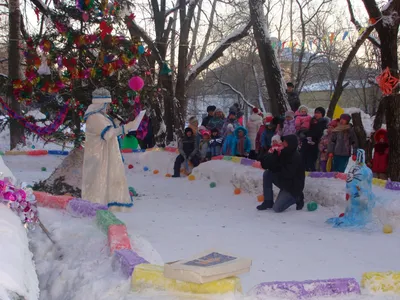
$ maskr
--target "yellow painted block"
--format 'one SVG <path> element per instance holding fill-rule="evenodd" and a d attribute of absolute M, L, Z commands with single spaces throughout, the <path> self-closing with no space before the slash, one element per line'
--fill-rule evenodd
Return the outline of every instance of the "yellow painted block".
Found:
<path fill-rule="evenodd" d="M 233 156 L 231 160 L 232 162 L 236 163 L 240 163 L 242 158 L 240 157 Z"/>
<path fill-rule="evenodd" d="M 27 152 L 25 151 L 7 151 L 6 150 L 5 155 L 27 155 Z"/>
<path fill-rule="evenodd" d="M 374 178 L 373 178 L 372 182 L 373 184 L 381 187 L 385 187 L 386 186 L 386 182 L 388 181 L 382 179 Z"/>
<path fill-rule="evenodd" d="M 308 177 L 310 172 L 307 172 L 306 170 L 305 175 L 307 177 Z"/>
<path fill-rule="evenodd" d="M 362 275 L 361 286 L 367 289 L 371 292 L 379 292 L 377 293 L 386 292 L 400 294 L 400 272 L 394 272 L 391 271 L 387 272 L 367 272 Z"/>
<path fill-rule="evenodd" d="M 240 278 L 236 277 L 231 277 L 207 283 L 201 284 L 180 281 L 163 277 L 164 268 L 163 266 L 148 264 L 142 264 L 136 266 L 132 275 L 132 285 L 134 291 L 139 291 L 147 289 L 174 291 L 198 294 L 221 294 L 233 292 L 242 292 L 242 290 Z"/>

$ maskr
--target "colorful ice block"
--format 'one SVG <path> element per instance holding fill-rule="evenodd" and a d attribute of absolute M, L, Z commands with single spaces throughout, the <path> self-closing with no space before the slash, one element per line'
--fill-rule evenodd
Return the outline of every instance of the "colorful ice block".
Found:
<path fill-rule="evenodd" d="M 233 156 L 231 159 L 232 162 L 236 163 L 240 163 L 242 158 L 241 157 Z"/>
<path fill-rule="evenodd" d="M 235 292 L 242 292 L 241 283 L 239 277 L 231 277 L 202 284 L 179 281 L 173 279 L 165 278 L 163 274 L 164 270 L 163 266 L 148 264 L 142 264 L 136 266 L 133 272 L 132 279 L 132 286 L 134 291 L 141 291 L 147 289 L 151 289 L 173 291 L 184 292 L 198 294 L 221 294 Z"/>
<path fill-rule="evenodd" d="M 252 166 L 255 161 L 247 158 L 242 158 L 240 163 L 243 165 Z"/>
<path fill-rule="evenodd" d="M 124 223 L 115 216 L 112 212 L 105 210 L 97 210 L 96 213 L 96 223 L 105 234 L 108 234 L 108 229 L 110 225 L 124 225 Z"/>
<path fill-rule="evenodd" d="M 47 155 L 48 153 L 48 151 L 46 150 L 30 150 L 32 151 L 27 151 L 26 154 L 30 156 L 40 156 Z"/>
<path fill-rule="evenodd" d="M 49 150 L 48 153 L 50 155 L 54 155 L 67 156 L 69 153 L 69 151 L 55 150 Z"/>
<path fill-rule="evenodd" d="M 93 203 L 89 201 L 77 198 L 74 198 L 67 203 L 66 209 L 72 216 L 77 217 L 92 217 L 96 216 L 96 211 L 99 210 L 108 210 L 108 208 L 106 205 L 102 205 L 97 203 Z"/>
<path fill-rule="evenodd" d="M 347 178 L 347 174 L 343 173 L 336 173 L 336 174 L 335 178 L 343 180 L 346 180 Z"/>
<path fill-rule="evenodd" d="M 223 155 L 217 155 L 219 156 L 215 156 L 210 159 L 212 160 L 222 160 L 223 159 Z"/>
<path fill-rule="evenodd" d="M 129 237 L 127 233 L 127 230 L 125 225 L 110 225 L 108 228 L 108 243 L 110 251 L 110 254 L 113 254 L 115 250 L 127 249 L 131 249 L 131 246 Z"/>
<path fill-rule="evenodd" d="M 373 184 L 379 186 L 383 188 L 385 188 L 387 182 L 388 181 L 377 178 L 373 178 L 372 181 Z"/>
<path fill-rule="evenodd" d="M 279 282 L 265 282 L 257 285 L 249 292 L 249 296 L 262 297 L 264 298 L 271 297 L 286 299 L 309 299 L 319 297 L 328 297 L 360 294 L 360 287 L 357 281 L 353 278 L 339 278 L 341 279 L 313 280 L 299 282 L 295 281 Z"/>
<path fill-rule="evenodd" d="M 133 276 L 132 275 L 133 271 L 136 266 L 142 264 L 146 264 L 148 263 L 145 259 L 141 257 L 135 252 L 131 250 L 127 249 L 121 249 L 119 250 L 115 250 L 113 258 L 112 266 L 114 271 L 118 269 L 121 269 L 122 273 L 127 277 Z"/>
<path fill-rule="evenodd" d="M 367 289 L 371 292 L 380 293 L 384 292 L 384 293 L 388 292 L 398 294 L 400 294 L 400 272 L 394 272 L 391 271 L 387 272 L 367 272 L 362 275 L 361 286 Z"/>
<path fill-rule="evenodd" d="M 263 169 L 262 168 L 261 163 L 259 161 L 255 161 L 252 165 L 252 167 L 257 168 Z"/>
<path fill-rule="evenodd" d="M 387 182 L 385 187 L 386 189 L 395 190 L 400 190 L 400 182 L 388 181 Z"/>
<path fill-rule="evenodd" d="M 60 196 L 53 195 L 43 192 L 33 191 L 35 192 L 33 192 L 36 198 L 36 200 L 39 206 L 49 207 L 50 208 L 65 209 L 70 200 L 74 198 L 73 196 L 62 195 Z"/>
<path fill-rule="evenodd" d="M 232 160 L 232 156 L 223 156 L 223 160 L 227 161 L 231 161 Z"/>
<path fill-rule="evenodd" d="M 18 155 L 27 155 L 27 151 L 7 151 L 6 150 L 5 155 L 15 155 L 13 156 Z"/>

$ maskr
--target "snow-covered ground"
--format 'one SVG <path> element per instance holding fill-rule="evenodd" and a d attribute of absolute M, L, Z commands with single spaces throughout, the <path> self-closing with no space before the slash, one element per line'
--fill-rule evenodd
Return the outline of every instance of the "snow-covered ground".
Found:
<path fill-rule="evenodd" d="M 354 277 L 360 281 L 363 271 L 400 271 L 398 255 L 400 240 L 399 224 L 400 200 L 397 193 L 374 186 L 374 191 L 383 207 L 390 208 L 391 216 L 383 209 L 375 216 L 374 221 L 367 229 L 359 230 L 334 229 L 324 223 L 326 219 L 338 215 L 344 208 L 344 182 L 336 179 L 306 179 L 306 199 L 334 206 L 320 208 L 315 212 L 289 210 L 281 214 L 270 212 L 258 212 L 256 196 L 261 193 L 261 170 L 224 161 L 213 161 L 200 165 L 193 173 L 196 177 L 196 181 L 189 181 L 185 178 L 173 179 L 164 176 L 167 172 L 171 173 L 175 155 L 167 152 L 144 152 L 124 155 L 126 165 L 133 164 L 134 168 L 126 171 L 129 183 L 139 193 L 131 213 L 120 213 L 116 216 L 127 224 L 134 250 L 152 263 L 161 263 L 189 257 L 209 248 L 215 248 L 253 259 L 253 266 L 249 273 L 241 276 L 244 293 L 248 292 L 256 284 L 267 281 L 321 279 L 343 277 Z M 41 219 L 59 243 L 64 256 L 63 261 L 56 260 L 55 256 L 60 250 L 55 249 L 39 229 L 32 233 L 31 237 L 41 292 L 41 299 L 130 299 L 194 299 L 193 296 L 171 295 L 167 293 L 155 292 L 139 295 L 129 292 L 130 283 L 112 270 L 112 260 L 108 253 L 106 236 L 98 230 L 93 220 L 74 218 L 62 211 L 40 208 Z M 63 158 L 52 156 L 35 157 L 21 156 L 5 156 L 4 160 L 19 180 L 31 182 L 46 178 Z M 399 299 L 399 296 L 364 296 L 339 299 Z M 393 234 L 386 235 L 382 233 L 382 222 L 395 225 Z M 250 299 L 252 298 L 229 295 L 203 299 Z M 238 196 L 233 195 L 234 186 L 241 187 L 243 192 Z M 210 182 L 216 182 L 216 188 L 209 188 Z M 158 169 L 160 174 L 154 175 L 152 171 Z M 46 167 L 48 172 L 42 172 L 41 167 Z M 146 166 L 151 170 L 146 172 L 142 169 Z"/>

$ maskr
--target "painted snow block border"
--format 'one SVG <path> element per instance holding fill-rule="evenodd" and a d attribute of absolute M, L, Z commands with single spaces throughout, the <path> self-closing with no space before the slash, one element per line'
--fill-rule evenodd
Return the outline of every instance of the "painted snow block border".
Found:
<path fill-rule="evenodd" d="M 361 286 L 366 289 L 370 292 L 375 293 L 389 293 L 400 294 L 400 272 L 394 272 L 390 271 L 388 272 L 367 272 L 362 275 Z"/>
<path fill-rule="evenodd" d="M 59 196 L 53 195 L 43 192 L 34 191 L 33 193 L 39 206 L 52 208 L 61 209 L 66 209 L 67 206 L 69 202 L 70 201 L 74 198 L 73 196 L 63 195 Z"/>
<path fill-rule="evenodd" d="M 256 161 L 246 158 L 242 158 L 240 162 L 240 164 L 248 166 L 253 166 L 253 163 Z"/>
<path fill-rule="evenodd" d="M 134 291 L 142 291 L 148 289 L 163 290 L 170 291 L 183 292 L 197 294 L 220 294 L 242 292 L 242 290 L 240 278 L 236 277 L 231 277 L 215 281 L 202 284 L 193 283 L 180 281 L 164 277 L 164 268 L 163 266 L 148 264 L 140 264 L 135 267 L 132 276 L 132 287 Z"/>
<path fill-rule="evenodd" d="M 281 297 L 284 299 L 308 299 L 316 297 L 356 295 L 362 294 L 361 293 L 360 287 L 355 278 L 340 278 L 338 279 L 316 280 L 301 281 L 273 282 L 265 282 L 256 286 L 249 292 L 250 296 L 277 297 Z"/>
<path fill-rule="evenodd" d="M 97 224 L 103 232 L 103 233 L 108 234 L 108 230 L 110 225 L 125 225 L 122 221 L 117 218 L 113 213 L 107 210 L 97 210 L 96 213 L 96 222 Z"/>
<path fill-rule="evenodd" d="M 28 151 L 25 153 L 29 156 L 40 156 L 47 155 L 48 153 L 48 151 L 46 150 L 30 150 L 32 151 Z"/>
<path fill-rule="evenodd" d="M 48 150 L 48 154 L 51 155 L 67 156 L 69 153 L 69 151 L 55 150 Z"/>
<path fill-rule="evenodd" d="M 127 235 L 127 230 L 125 225 L 110 225 L 108 228 L 108 243 L 111 256 L 113 254 L 115 250 L 127 249 L 130 250 L 131 248 L 130 240 L 128 234 Z"/>
<path fill-rule="evenodd" d="M 387 181 L 385 188 L 387 189 L 394 190 L 400 190 L 400 182 Z"/>
<path fill-rule="evenodd" d="M 228 161 L 232 161 L 232 156 L 223 156 L 223 159 L 221 160 Z"/>
<path fill-rule="evenodd" d="M 72 216 L 77 217 L 95 217 L 96 215 L 96 211 L 99 210 L 108 210 L 108 208 L 106 205 L 102 205 L 97 203 L 93 203 L 87 200 L 85 200 L 78 198 L 74 198 L 69 201 L 66 207 L 66 211 L 70 213 Z"/>
<path fill-rule="evenodd" d="M 122 273 L 127 278 L 131 277 L 134 270 L 137 265 L 144 264 L 148 264 L 148 263 L 145 259 L 140 256 L 135 252 L 129 249 L 122 249 L 118 250 L 115 250 L 112 263 L 113 270 L 115 271 L 119 269 Z"/>
<path fill-rule="evenodd" d="M 223 155 L 218 155 L 220 156 L 215 156 L 210 159 L 212 160 L 222 160 L 223 159 Z"/>
<path fill-rule="evenodd" d="M 7 151 L 6 150 L 5 155 L 17 156 L 15 155 L 27 155 L 27 151 Z"/>

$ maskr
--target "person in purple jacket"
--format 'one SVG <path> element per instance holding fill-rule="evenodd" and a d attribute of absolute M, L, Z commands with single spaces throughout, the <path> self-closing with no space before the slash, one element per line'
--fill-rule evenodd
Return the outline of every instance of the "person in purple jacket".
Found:
<path fill-rule="evenodd" d="M 295 117 L 295 113 L 293 111 L 289 110 L 285 112 L 285 120 L 283 124 L 282 135 L 283 136 L 291 135 L 296 134 L 295 122 L 294 115 Z"/>

